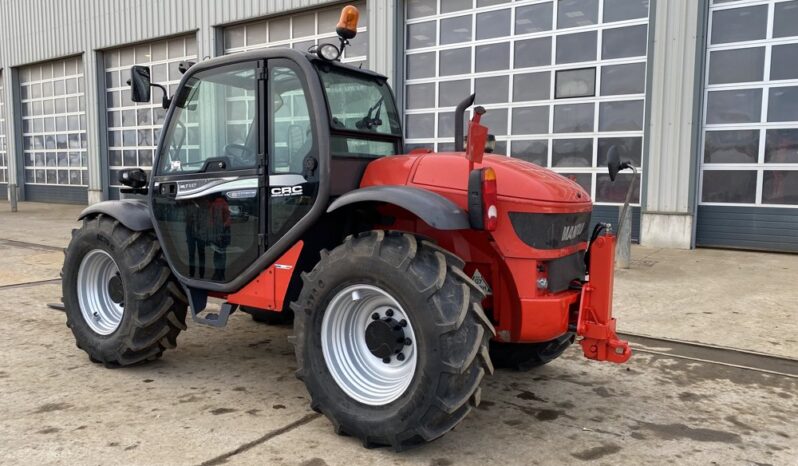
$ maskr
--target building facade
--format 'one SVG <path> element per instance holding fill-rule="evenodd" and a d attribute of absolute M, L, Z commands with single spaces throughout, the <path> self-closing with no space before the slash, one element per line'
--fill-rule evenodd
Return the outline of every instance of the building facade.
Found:
<path fill-rule="evenodd" d="M 442 152 L 454 147 L 454 106 L 471 92 L 488 111 L 483 119 L 497 139 L 497 152 L 536 163 L 574 179 L 590 193 L 596 205 L 594 220 L 615 222 L 627 187 L 634 182 L 633 237 L 648 245 L 685 248 L 708 245 L 798 252 L 798 0 L 359 0 L 361 26 L 342 60 L 388 75 L 402 110 L 407 149 L 426 146 Z M 133 63 L 151 66 L 153 79 L 173 90 L 181 78 L 178 63 L 266 47 L 291 47 L 303 50 L 319 42 L 331 41 L 342 2 L 332 0 L 135 0 L 8 0 L 0 5 L 0 199 L 14 186 L 21 200 L 86 204 L 119 197 L 119 172 L 132 167 L 150 169 L 165 114 L 156 89 L 152 104 L 132 103 L 126 82 Z M 622 174 L 613 184 L 606 173 L 607 150 L 613 145 L 632 161 L 641 175 Z"/>

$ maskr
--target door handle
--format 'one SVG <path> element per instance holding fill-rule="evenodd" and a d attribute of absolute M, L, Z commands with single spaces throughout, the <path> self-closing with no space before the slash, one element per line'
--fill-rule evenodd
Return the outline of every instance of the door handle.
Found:
<path fill-rule="evenodd" d="M 165 182 L 160 184 L 159 189 L 159 193 L 164 196 L 169 197 L 176 197 L 177 193 L 177 182 Z"/>

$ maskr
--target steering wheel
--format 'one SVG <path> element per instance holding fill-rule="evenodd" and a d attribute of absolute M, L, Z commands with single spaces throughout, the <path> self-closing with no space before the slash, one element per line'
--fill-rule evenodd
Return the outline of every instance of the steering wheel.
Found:
<path fill-rule="evenodd" d="M 250 148 L 243 144 L 232 143 L 226 145 L 224 149 L 225 154 L 230 157 L 233 166 L 242 168 L 255 166 L 255 160 L 256 154 Z"/>

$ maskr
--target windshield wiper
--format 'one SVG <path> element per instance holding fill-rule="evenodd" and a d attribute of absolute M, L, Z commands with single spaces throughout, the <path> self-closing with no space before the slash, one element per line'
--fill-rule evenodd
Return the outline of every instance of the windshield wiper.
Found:
<path fill-rule="evenodd" d="M 382 96 L 373 107 L 369 108 L 368 112 L 361 120 L 357 121 L 355 125 L 358 129 L 364 130 L 371 130 L 375 127 L 382 126 L 382 121 L 380 118 L 381 108 L 383 104 L 384 99 Z M 372 119 L 372 114 L 376 111 L 373 118 Z"/>

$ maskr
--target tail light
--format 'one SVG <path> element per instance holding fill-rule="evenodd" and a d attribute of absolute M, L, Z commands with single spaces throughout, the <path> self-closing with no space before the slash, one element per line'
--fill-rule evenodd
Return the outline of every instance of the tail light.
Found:
<path fill-rule="evenodd" d="M 469 176 L 469 183 L 468 188 L 469 192 L 468 203 L 469 218 L 472 228 L 482 230 L 493 231 L 497 228 L 498 219 L 496 173 L 491 167 L 472 170 Z"/>

